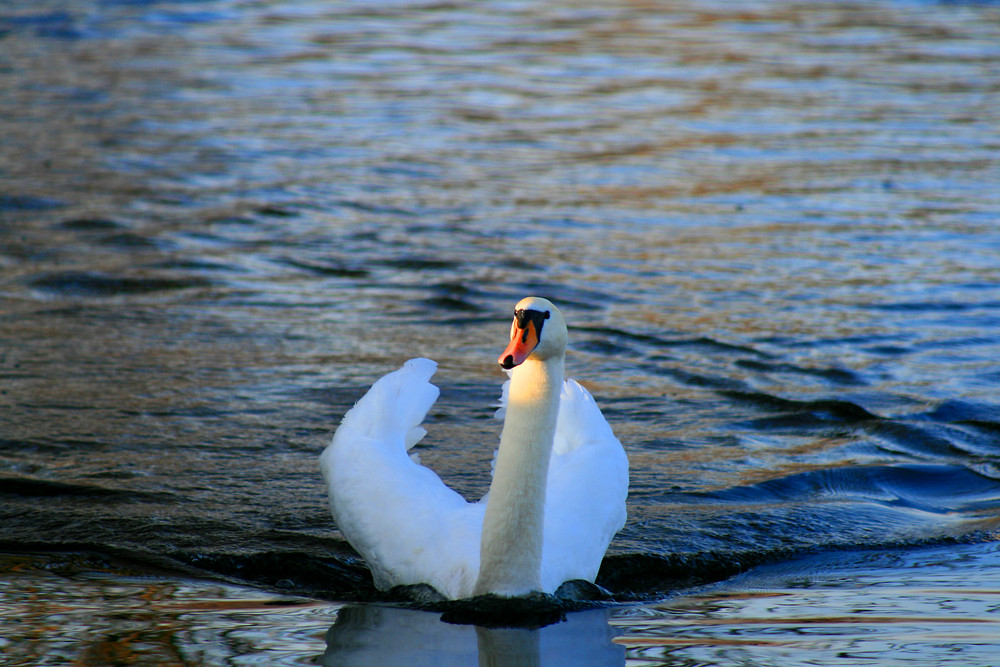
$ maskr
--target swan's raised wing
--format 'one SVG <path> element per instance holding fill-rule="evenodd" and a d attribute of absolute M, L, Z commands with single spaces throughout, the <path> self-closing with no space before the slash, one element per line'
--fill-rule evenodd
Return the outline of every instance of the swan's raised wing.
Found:
<path fill-rule="evenodd" d="M 377 381 L 346 415 L 320 460 L 333 517 L 347 541 L 366 559 L 378 588 L 387 589 L 397 585 L 430 584 L 449 599 L 470 596 L 478 572 L 483 506 L 469 503 L 445 485 L 434 472 L 411 459 L 407 451 L 426 434 L 420 425 L 440 391 L 428 381 L 436 369 L 436 363 L 427 359 L 413 359 Z"/>
<path fill-rule="evenodd" d="M 542 581 L 544 590 L 551 592 L 564 582 L 575 579 L 594 581 L 611 538 L 624 526 L 626 518 L 626 500 L 628 489 L 628 462 L 625 452 L 589 392 L 573 380 L 566 380 L 563 387 L 552 456 L 549 468 L 544 530 Z"/>

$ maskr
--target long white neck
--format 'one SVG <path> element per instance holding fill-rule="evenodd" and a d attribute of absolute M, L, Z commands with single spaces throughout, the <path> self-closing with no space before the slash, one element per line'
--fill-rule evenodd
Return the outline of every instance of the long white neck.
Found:
<path fill-rule="evenodd" d="M 482 535 L 480 569 L 474 595 L 492 593 L 505 596 L 519 596 L 541 590 L 541 572 L 546 484 L 564 374 L 564 356 L 558 356 L 541 361 L 530 358 L 513 370 L 509 389 L 504 424 L 485 513 Z"/>

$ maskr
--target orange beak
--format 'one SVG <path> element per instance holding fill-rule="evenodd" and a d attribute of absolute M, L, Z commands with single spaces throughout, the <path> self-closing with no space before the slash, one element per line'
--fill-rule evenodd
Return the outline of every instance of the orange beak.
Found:
<path fill-rule="evenodd" d="M 510 369 L 524 362 L 538 344 L 538 334 L 534 322 L 528 319 L 522 329 L 515 324 L 512 330 L 511 342 L 498 358 L 498 363 L 505 369 Z"/>

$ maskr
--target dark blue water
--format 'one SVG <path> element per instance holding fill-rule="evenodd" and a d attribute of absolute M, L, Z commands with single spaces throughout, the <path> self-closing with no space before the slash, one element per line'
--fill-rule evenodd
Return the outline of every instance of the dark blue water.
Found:
<path fill-rule="evenodd" d="M 780 588 L 767 569 L 785 563 L 816 596 L 829 589 L 818 573 L 879 563 L 851 579 L 923 591 L 950 554 L 963 563 L 958 581 L 992 581 L 1000 504 L 1000 140 L 1000 10 L 990 2 L 537 3 L 131 2 L 76 0 L 0 5 L 0 546 L 6 554 L 0 601 L 24 619 L 24 590 L 42 590 L 38 619 L 53 612 L 41 602 L 60 599 L 90 619 L 106 588 L 158 576 L 176 642 L 202 663 L 248 658 L 253 639 L 208 656 L 195 628 L 205 623 L 224 634 L 247 619 L 190 620 L 189 593 L 292 604 L 276 628 L 318 612 L 324 627 L 371 627 L 370 608 L 341 613 L 342 604 L 385 601 L 329 517 L 316 460 L 342 415 L 375 379 L 414 355 L 437 359 L 442 396 L 429 418 L 420 458 L 470 500 L 484 493 L 499 426 L 490 417 L 503 378 L 494 361 L 506 341 L 510 308 L 522 295 L 539 294 L 557 301 L 572 327 L 568 372 L 589 387 L 631 458 L 629 521 L 612 545 L 598 581 L 622 604 L 600 622 L 622 629 L 612 645 L 657 664 L 808 664 L 810 645 L 734 658 L 729 644 L 663 634 L 675 615 L 663 601 L 742 596 L 747 576 L 772 593 Z M 892 634 L 878 650 L 915 645 L 914 660 L 947 663 L 946 645 L 996 646 L 993 611 L 958 615 L 984 631 L 939 642 Z M 16 664 L 31 664 L 56 646 L 37 635 L 42 621 L 26 621 L 3 645 Z M 134 643 L 96 621 L 72 626 L 84 642 L 136 653 L 156 627 L 142 625 Z M 865 623 L 840 621 L 824 642 L 823 664 L 856 659 L 842 642 Z M 442 645 L 482 652 L 502 641 L 481 631 L 476 641 L 449 635 Z M 922 628 L 917 603 L 892 610 L 899 628 Z M 544 656 L 545 635 L 528 635 L 512 649 Z M 995 610 L 998 588 L 986 582 L 968 595 Z M 314 634 L 304 643 L 335 661 L 337 643 Z M 954 664 L 989 664 L 991 659 L 961 648 Z M 730 618 L 714 607 L 697 618 L 728 629 Z M 771 610 L 790 628 L 805 628 L 781 605 Z M 957 582 L 927 593 L 947 604 Z M 815 604 L 784 589 L 791 609 Z M 277 629 L 263 644 L 293 639 Z M 267 659 L 297 663 L 295 652 Z M 661 620 L 632 625 L 635 614 Z"/>

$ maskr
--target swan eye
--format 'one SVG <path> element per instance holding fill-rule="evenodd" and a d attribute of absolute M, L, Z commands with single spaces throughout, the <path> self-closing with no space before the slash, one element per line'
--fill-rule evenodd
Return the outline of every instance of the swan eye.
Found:
<path fill-rule="evenodd" d="M 518 329 L 522 330 L 523 341 L 527 339 L 529 323 L 534 325 L 536 338 L 540 338 L 544 321 L 550 317 L 550 312 L 525 309 L 520 309 L 515 311 L 515 318 Z"/>

